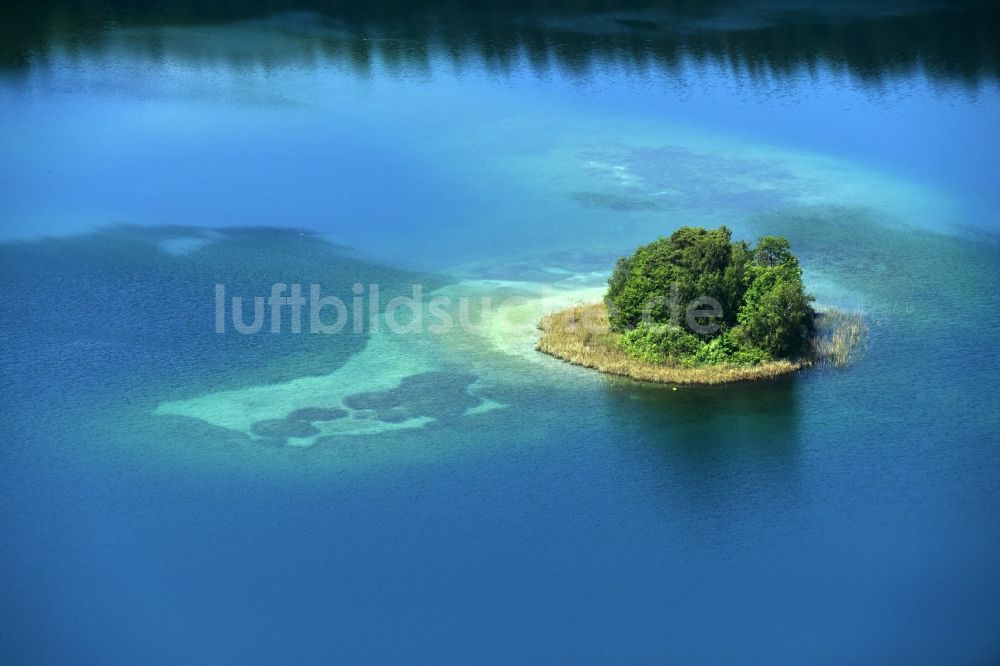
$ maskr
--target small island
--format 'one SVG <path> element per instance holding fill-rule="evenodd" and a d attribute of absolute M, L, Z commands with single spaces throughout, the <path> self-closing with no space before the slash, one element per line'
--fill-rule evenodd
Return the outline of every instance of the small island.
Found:
<path fill-rule="evenodd" d="M 573 307 L 542 317 L 537 350 L 575 364 L 642 381 L 684 384 L 714 384 L 770 378 L 794 372 L 821 361 L 840 366 L 850 361 L 866 330 L 861 315 L 834 309 L 818 312 L 813 306 L 814 298 L 804 290 L 801 267 L 786 238 L 765 235 L 753 246 L 744 241 L 733 241 L 731 231 L 724 226 L 714 230 L 686 226 L 637 250 L 632 256 L 620 258 L 609 280 L 605 301 Z"/>

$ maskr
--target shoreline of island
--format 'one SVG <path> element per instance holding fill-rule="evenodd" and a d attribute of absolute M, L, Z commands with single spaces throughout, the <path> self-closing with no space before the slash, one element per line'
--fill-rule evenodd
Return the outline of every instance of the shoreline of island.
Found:
<path fill-rule="evenodd" d="M 754 365 L 714 364 L 685 366 L 643 361 L 627 354 L 616 342 L 616 334 L 611 331 L 605 303 L 598 302 L 574 306 L 544 315 L 538 323 L 541 334 L 536 343 L 535 350 L 574 365 L 593 369 L 601 373 L 650 383 L 692 385 L 712 385 L 771 379 L 791 374 L 817 364 L 846 365 L 854 359 L 864 338 L 865 326 L 861 315 L 832 308 L 818 312 L 817 334 L 812 341 L 810 356 L 793 360 L 783 359 L 762 362 Z"/>

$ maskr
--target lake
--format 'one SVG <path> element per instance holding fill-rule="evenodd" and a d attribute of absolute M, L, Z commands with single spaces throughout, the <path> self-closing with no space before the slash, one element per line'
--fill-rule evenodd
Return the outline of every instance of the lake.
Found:
<path fill-rule="evenodd" d="M 0 282 L 5 290 L 0 321 L 0 657 L 5 663 L 366 662 L 993 663 L 1000 658 L 1000 359 L 997 345 L 1000 299 L 1000 11 L 978 2 L 655 2 L 343 3 L 336 11 L 312 0 L 169 5 L 53 2 L 8 4 L 0 14 Z M 616 258 L 683 225 L 724 226 L 741 240 L 777 233 L 790 239 L 818 304 L 863 312 L 868 329 L 864 348 L 848 368 L 817 367 L 769 382 L 709 387 L 643 385 L 571 366 L 533 351 L 536 318 L 559 305 L 599 300 Z M 295 286 L 307 301 L 301 313 L 262 306 L 260 330 L 250 333 L 254 298 L 288 295 Z M 433 331 L 426 301 L 446 298 L 453 326 Z M 337 334 L 318 332 L 312 304 L 330 298 L 318 324 L 343 313 Z"/>

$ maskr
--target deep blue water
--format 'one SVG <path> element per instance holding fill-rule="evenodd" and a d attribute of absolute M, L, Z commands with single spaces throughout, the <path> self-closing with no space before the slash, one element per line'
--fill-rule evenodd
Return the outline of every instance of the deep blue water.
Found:
<path fill-rule="evenodd" d="M 6 663 L 517 661 L 736 663 L 992 663 L 1000 658 L 1000 363 L 997 352 L 1000 112 L 993 23 L 930 3 L 919 11 L 887 3 L 828 12 L 732 9 L 723 3 L 667 22 L 654 12 L 542 13 L 492 37 L 473 20 L 460 56 L 392 13 L 362 28 L 338 18 L 268 6 L 229 16 L 107 14 L 111 18 L 26 12 L 8 35 L 0 84 L 0 313 L 0 660 Z M 551 282 L 562 295 L 601 285 L 617 256 L 682 224 L 729 225 L 742 239 L 775 233 L 790 237 L 819 303 L 861 310 L 870 329 L 864 351 L 849 368 L 818 367 L 772 383 L 677 390 L 608 379 L 532 353 L 515 332 L 395 336 L 367 327 L 361 334 L 215 333 L 214 285 L 241 296 L 268 295 L 273 282 L 316 284 L 350 302 L 352 285 L 378 283 L 386 300 L 419 284 L 434 294 L 536 294 Z M 311 439 L 285 430 L 294 409 L 335 407 L 351 413 Z M 688 40 L 675 61 L 664 50 L 675 32 Z"/>

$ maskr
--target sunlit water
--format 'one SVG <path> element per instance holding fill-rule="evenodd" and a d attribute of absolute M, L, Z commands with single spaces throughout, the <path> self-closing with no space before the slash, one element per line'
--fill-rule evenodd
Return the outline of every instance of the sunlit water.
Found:
<path fill-rule="evenodd" d="M 985 662 L 1000 655 L 1000 417 L 997 408 L 998 204 L 995 159 L 1000 152 L 1000 91 L 988 76 L 974 85 L 909 69 L 873 83 L 823 63 L 778 74 L 688 58 L 671 69 L 608 61 L 577 72 L 514 56 L 504 66 L 431 52 L 419 63 L 376 56 L 363 68 L 306 47 L 323 22 L 300 14 L 224 25 L 111 29 L 99 49 L 59 43 L 0 84 L 2 332 L 0 652 L 19 661 L 340 660 L 569 658 L 590 660 Z M 561 304 L 597 299 L 615 257 L 682 224 L 729 225 L 741 239 L 776 233 L 790 237 L 819 303 L 862 310 L 870 328 L 866 350 L 848 369 L 819 368 L 767 384 L 673 390 L 606 379 L 532 352 L 535 317 Z M 482 330 L 399 336 L 380 328 L 334 335 L 214 332 L 215 284 L 241 297 L 267 296 L 273 282 L 316 284 L 350 302 L 352 284 L 379 284 L 385 301 L 420 284 L 427 294 L 522 299 Z"/>

